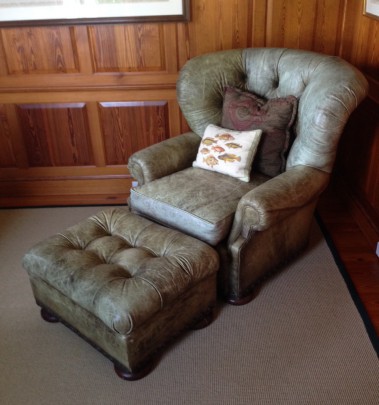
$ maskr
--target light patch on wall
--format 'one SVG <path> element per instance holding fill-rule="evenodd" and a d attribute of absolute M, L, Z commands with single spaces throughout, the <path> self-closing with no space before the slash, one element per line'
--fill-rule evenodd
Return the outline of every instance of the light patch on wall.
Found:
<path fill-rule="evenodd" d="M 11 21 L 37 21 L 41 22 L 46 20 L 83 19 L 98 19 L 111 18 L 116 19 L 129 18 L 169 17 L 179 20 L 187 18 L 183 0 L 17 0 L 13 1 L 9 0 L 0 0 L 0 21 L 6 22 Z"/>

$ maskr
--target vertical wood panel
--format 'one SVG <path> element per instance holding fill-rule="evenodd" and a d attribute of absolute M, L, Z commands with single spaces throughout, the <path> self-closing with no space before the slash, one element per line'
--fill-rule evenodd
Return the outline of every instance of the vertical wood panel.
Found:
<path fill-rule="evenodd" d="M 285 47 L 312 50 L 328 54 L 334 54 L 338 51 L 344 8 L 344 0 L 267 0 L 266 46 L 271 47 Z"/>
<path fill-rule="evenodd" d="M 130 72 L 165 71 L 164 45 L 163 24 L 131 24 L 129 25 L 99 25 L 90 27 L 90 34 L 92 50 L 94 57 L 95 70 L 98 72 Z"/>
<path fill-rule="evenodd" d="M 12 137 L 10 125 L 5 109 L 5 105 L 0 105 L 0 167 L 9 167 L 16 166 L 17 164 L 12 145 Z"/>
<path fill-rule="evenodd" d="M 181 114 L 179 106 L 176 100 L 172 100 L 168 101 L 168 118 L 169 116 L 168 122 L 170 138 L 181 134 L 187 131 L 188 126 L 184 128 L 183 129 L 181 118 Z"/>
<path fill-rule="evenodd" d="M 5 55 L 7 62 L 9 74 L 16 74 L 21 73 L 25 74 L 36 73 L 66 73 L 78 71 L 77 58 L 75 47 L 75 42 L 73 36 L 73 28 L 65 26 L 63 27 L 34 27 L 10 28 L 1 30 L 2 40 Z"/>
<path fill-rule="evenodd" d="M 197 0 L 192 2 L 192 21 L 187 24 L 180 24 L 178 36 L 179 40 L 179 57 L 182 65 L 186 60 L 197 55 L 219 50 L 248 47 L 249 41 L 248 28 L 250 25 L 248 12 L 250 0 L 230 0 L 226 2 L 221 0 Z"/>
<path fill-rule="evenodd" d="M 17 112 L 17 106 L 12 104 L 5 104 L 4 107 L 4 111 L 6 116 L 9 123 L 10 132 L 13 155 L 15 159 L 15 167 L 20 168 L 26 168 L 29 166 L 27 152 L 26 147 L 23 136 L 19 116 Z"/>
<path fill-rule="evenodd" d="M 178 36 L 177 31 L 177 25 L 173 24 L 165 24 L 163 27 L 163 34 L 164 32 L 163 40 L 164 50 L 163 48 L 166 69 L 167 73 L 177 73 L 179 70 L 178 50 L 177 37 Z"/>
<path fill-rule="evenodd" d="M 108 165 L 126 165 L 128 159 L 131 154 L 149 145 L 160 142 L 170 137 L 168 123 L 168 115 L 167 102 L 134 102 L 100 103 L 100 111 L 106 155 L 106 160 Z"/>
<path fill-rule="evenodd" d="M 338 54 L 339 43 L 340 41 L 341 29 L 344 12 L 344 0 L 318 0 L 316 4 L 317 6 L 317 12 L 315 22 L 316 25 L 314 35 L 314 41 L 313 50 L 332 55 Z"/>
<path fill-rule="evenodd" d="M 357 26 L 357 32 L 355 33 L 354 40 L 355 44 L 354 63 L 364 71 L 370 74 L 375 79 L 379 81 L 379 21 L 373 19 L 365 16 L 359 20 L 359 24 Z"/>
<path fill-rule="evenodd" d="M 45 105 L 38 104 L 36 105 L 22 105 L 18 106 L 18 112 L 20 119 L 25 145 L 27 146 L 27 151 L 29 163 L 31 167 L 46 166 L 67 166 L 88 165 L 93 164 L 92 152 L 90 146 L 88 124 L 84 104 L 73 104 L 55 105 L 51 104 Z"/>
<path fill-rule="evenodd" d="M 74 36 L 76 45 L 78 61 L 78 65 L 81 73 L 90 74 L 94 72 L 93 65 L 92 56 L 90 46 L 88 32 L 88 27 L 79 25 L 74 28 Z"/>
<path fill-rule="evenodd" d="M 339 51 L 339 55 L 347 60 L 351 61 L 353 64 L 355 49 L 353 43 L 355 39 L 357 27 L 360 20 L 360 14 L 363 10 L 363 4 L 358 4 L 362 1 L 359 0 L 352 3 L 346 0 L 344 2 L 344 12 L 342 24 L 341 35 L 341 41 Z"/>
<path fill-rule="evenodd" d="M 284 47 L 306 49 L 313 49 L 313 40 L 315 33 L 315 18 L 317 14 L 317 0 L 310 0 L 306 1 L 300 0 L 269 0 L 268 5 L 268 15 L 269 21 L 268 25 L 267 46 L 272 47 Z"/>
<path fill-rule="evenodd" d="M 267 22 L 267 13 L 268 9 L 267 0 L 255 0 L 249 3 L 249 9 L 247 10 L 248 20 L 250 23 L 249 30 L 250 36 L 248 46 L 258 47 L 262 47 L 266 46 Z"/>
<path fill-rule="evenodd" d="M 94 162 L 97 167 L 102 167 L 106 166 L 105 146 L 103 136 L 101 124 L 101 119 L 99 110 L 97 102 L 88 102 L 87 106 L 89 125 L 90 134 L 92 149 L 94 157 Z"/>
<path fill-rule="evenodd" d="M 7 61 L 4 47 L 3 40 L 3 33 L 1 29 L 0 32 L 0 77 L 4 77 L 8 75 L 9 74 L 8 69 Z"/>
<path fill-rule="evenodd" d="M 379 20 L 363 15 L 363 0 L 351 1 L 345 0 L 346 4 L 342 32 L 340 51 L 340 56 L 352 63 L 364 72 L 368 73 L 377 81 L 379 81 Z"/>

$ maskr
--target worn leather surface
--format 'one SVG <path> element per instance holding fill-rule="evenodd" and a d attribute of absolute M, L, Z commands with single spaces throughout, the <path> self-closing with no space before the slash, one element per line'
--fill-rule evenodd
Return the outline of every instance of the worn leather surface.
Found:
<path fill-rule="evenodd" d="M 101 320 L 109 329 L 123 335 L 128 335 L 165 307 L 169 306 L 179 297 L 202 280 L 214 275 L 218 269 L 218 255 L 212 248 L 200 241 L 168 228 L 162 227 L 132 213 L 128 209 L 110 208 L 36 245 L 24 256 L 23 264 L 31 279 L 43 290 L 42 284 L 60 292 L 66 298 Z"/>
<path fill-rule="evenodd" d="M 287 163 L 287 168 L 299 165 L 307 165 L 330 173 L 335 159 L 336 149 L 340 136 L 348 117 L 367 93 L 368 85 L 363 75 L 351 65 L 339 58 L 307 51 L 276 48 L 252 48 L 218 52 L 197 57 L 190 60 L 182 70 L 178 82 L 178 100 L 184 115 L 193 131 L 202 136 L 207 125 L 211 123 L 217 125 L 221 123 L 221 109 L 223 101 L 223 90 L 226 85 L 249 91 L 267 99 L 292 95 L 298 97 L 298 113 L 295 126 L 296 140 L 290 151 Z"/>
<path fill-rule="evenodd" d="M 264 184 L 245 194 L 240 200 L 235 215 L 234 225 L 229 237 L 230 242 L 236 239 L 240 234 L 246 239 L 251 231 L 265 231 L 276 223 L 281 221 L 302 207 L 314 201 L 316 201 L 329 182 L 329 174 L 314 168 L 303 166 L 297 166 L 290 169 L 278 176 L 272 178 Z"/>
<path fill-rule="evenodd" d="M 185 117 L 193 132 L 201 138 L 208 124 L 220 125 L 222 113 L 224 87 L 229 86 L 252 92 L 267 99 L 292 95 L 298 98 L 298 114 L 294 125 L 296 138 L 289 152 L 284 173 L 247 191 L 237 205 L 228 242 L 222 241 L 216 246 L 221 258 L 221 284 L 228 295 L 237 299 L 242 297 L 261 279 L 282 263 L 287 261 L 303 248 L 306 242 L 317 198 L 327 185 L 333 166 L 339 140 L 348 117 L 367 94 L 368 86 L 366 79 L 358 70 L 340 58 L 307 51 L 276 48 L 252 48 L 217 52 L 194 58 L 187 62 L 180 74 L 177 85 L 178 102 Z M 159 215 L 154 214 L 154 204 L 150 203 L 149 216 L 174 227 L 179 227 L 185 232 L 187 212 L 180 215 L 183 205 L 188 206 L 200 202 L 207 206 L 214 196 L 215 183 L 209 182 L 208 188 L 202 184 L 201 200 L 196 190 L 185 198 L 193 200 L 189 203 L 178 197 L 169 197 L 179 208 L 174 222 L 164 222 L 173 212 L 160 206 Z M 184 185 L 180 188 L 166 188 L 164 193 L 177 195 L 183 193 Z M 173 169 L 173 165 L 166 162 L 167 157 L 161 159 L 154 153 L 154 161 Z M 180 154 L 183 164 L 174 163 L 182 169 L 191 163 Z M 143 159 L 148 161 L 151 149 L 146 148 Z M 223 205 L 224 198 L 217 194 L 219 204 Z M 188 154 L 194 154 L 194 146 L 188 149 Z M 209 209 L 204 218 L 213 215 Z M 141 157 L 141 152 L 137 152 L 137 156 Z M 139 167 L 145 166 L 141 161 Z M 153 202 L 154 195 L 149 196 Z"/>
<path fill-rule="evenodd" d="M 164 141 L 137 152 L 130 157 L 128 163 L 128 169 L 140 185 L 150 182 L 154 180 L 168 175 L 181 170 L 190 166 L 195 159 L 201 139 L 193 131 L 173 138 L 168 139 Z"/>
<path fill-rule="evenodd" d="M 287 264 L 307 246 L 310 226 L 313 220 L 313 213 L 318 200 L 314 200 L 307 204 L 293 211 L 279 221 L 274 223 L 268 228 L 262 231 L 255 231 L 253 227 L 245 226 L 245 234 L 240 234 L 233 242 L 229 242 L 227 246 L 228 253 L 226 259 L 221 264 L 221 289 L 229 299 L 241 299 L 262 282 L 281 268 L 282 265 Z M 222 246 L 218 246 L 218 250 L 222 254 Z M 227 262 L 227 268 L 223 265 Z"/>
<path fill-rule="evenodd" d="M 141 187 L 132 188 L 129 204 L 134 211 L 167 226 L 172 227 L 206 242 L 212 245 L 216 245 L 228 236 L 237 206 L 241 198 L 247 193 L 269 179 L 268 177 L 257 173 L 253 178 L 251 182 L 247 183 L 226 175 L 193 167 L 183 170 L 149 183 Z"/>
<path fill-rule="evenodd" d="M 330 175 L 320 170 L 304 166 L 296 166 L 247 193 L 241 199 L 238 205 L 227 245 L 228 249 L 227 268 L 222 265 L 224 281 L 224 289 L 230 297 L 239 299 L 255 283 L 262 280 L 274 271 L 281 265 L 289 261 L 306 245 L 315 207 L 320 195 L 328 184 Z"/>
<path fill-rule="evenodd" d="M 215 306 L 216 298 L 216 272 L 195 284 L 190 285 L 186 291 L 155 314 L 145 322 L 137 327 L 127 334 L 121 334 L 108 326 L 93 313 L 85 309 L 58 290 L 39 278 L 31 277 L 31 283 L 36 301 L 39 305 L 52 311 L 89 341 L 104 352 L 112 361 L 116 361 L 124 366 L 132 373 L 138 372 L 152 361 L 157 354 L 176 337 L 200 320 Z"/>

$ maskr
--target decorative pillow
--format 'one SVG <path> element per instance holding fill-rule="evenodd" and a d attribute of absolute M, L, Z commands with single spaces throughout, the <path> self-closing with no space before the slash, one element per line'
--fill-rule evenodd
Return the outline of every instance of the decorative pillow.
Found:
<path fill-rule="evenodd" d="M 251 93 L 242 91 L 238 89 L 230 87 L 226 87 L 225 89 L 221 123 L 222 127 L 242 131 L 260 129 L 263 131 L 261 140 L 254 163 L 254 168 L 260 172 L 269 176 L 275 176 L 284 171 L 286 162 L 286 153 L 289 147 L 290 139 L 290 128 L 294 122 L 297 111 L 297 98 L 293 96 L 283 97 L 285 98 L 263 99 Z"/>
<path fill-rule="evenodd" d="M 211 124 L 207 126 L 200 144 L 196 160 L 193 162 L 193 166 L 225 174 L 239 179 L 246 182 L 250 182 L 250 174 L 252 164 L 262 132 L 260 129 L 249 131 L 241 131 L 229 130 Z"/>

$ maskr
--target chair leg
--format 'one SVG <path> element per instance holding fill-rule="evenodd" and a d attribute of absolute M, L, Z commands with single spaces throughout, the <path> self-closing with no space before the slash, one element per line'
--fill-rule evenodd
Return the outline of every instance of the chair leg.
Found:
<path fill-rule="evenodd" d="M 245 305 L 249 303 L 257 297 L 261 289 L 261 285 L 256 285 L 250 292 L 246 294 L 241 297 L 227 297 L 227 302 L 232 305 L 236 306 L 240 306 Z"/>

